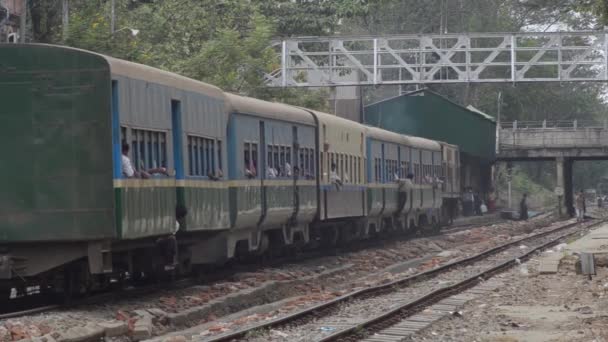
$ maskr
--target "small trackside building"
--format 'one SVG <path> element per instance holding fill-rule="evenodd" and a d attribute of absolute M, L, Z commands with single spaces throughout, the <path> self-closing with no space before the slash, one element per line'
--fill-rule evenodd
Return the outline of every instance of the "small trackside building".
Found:
<path fill-rule="evenodd" d="M 428 89 L 424 89 L 378 102 L 365 107 L 364 120 L 366 124 L 403 134 L 441 141 L 458 146 L 460 151 L 461 172 L 460 176 L 462 188 L 470 187 L 482 193 L 489 193 L 491 185 L 491 166 L 495 159 L 496 125 L 494 118 L 472 107 L 464 107 Z"/>

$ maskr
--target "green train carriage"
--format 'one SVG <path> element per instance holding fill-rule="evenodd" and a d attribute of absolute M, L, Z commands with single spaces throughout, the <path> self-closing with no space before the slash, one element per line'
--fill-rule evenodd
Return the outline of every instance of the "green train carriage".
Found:
<path fill-rule="evenodd" d="M 418 184 L 406 208 L 396 208 L 396 184 L 383 184 L 382 215 L 369 204 L 373 182 L 368 134 L 389 145 L 381 163 L 382 173 L 408 162 L 418 177 L 441 174 L 439 144 L 428 140 L 397 135 L 320 112 L 228 94 L 215 87 L 168 72 L 73 48 L 45 45 L 0 45 L 0 76 L 2 148 L 0 208 L 0 291 L 37 282 L 45 288 L 73 291 L 76 286 L 89 287 L 125 273 L 134 276 L 164 271 L 168 265 L 184 273 L 193 265 L 222 262 L 240 253 L 264 252 L 270 245 L 284 247 L 299 241 L 345 238 L 368 236 L 370 214 L 383 218 L 398 215 L 408 224 L 413 209 L 418 210 L 412 224 L 419 225 L 422 217 L 435 218 L 440 204 L 435 190 L 429 184 Z M 122 144 L 130 145 L 129 158 L 139 171 L 163 167 L 170 172 L 145 179 L 122 176 Z M 291 162 L 292 174 L 286 172 L 273 177 L 266 174 L 266 166 L 284 167 Z M 330 177 L 332 165 L 344 184 L 336 188 Z M 257 173 L 248 178 L 246 168 L 255 158 Z M 177 243 L 172 259 L 166 256 L 170 240 Z M 406 153 L 412 147 L 420 148 L 420 153 Z"/>

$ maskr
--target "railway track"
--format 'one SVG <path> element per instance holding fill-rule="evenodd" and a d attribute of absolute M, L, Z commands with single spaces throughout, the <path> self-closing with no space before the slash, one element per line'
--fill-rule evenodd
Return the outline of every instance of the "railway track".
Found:
<path fill-rule="evenodd" d="M 269 262 L 258 262 L 234 265 L 226 269 L 222 269 L 207 273 L 202 282 L 194 277 L 184 278 L 172 283 L 149 284 L 134 286 L 96 294 L 72 300 L 69 304 L 61 303 L 59 298 L 41 301 L 36 300 L 31 302 L 45 303 L 24 307 L 13 311 L 9 309 L 0 314 L 0 320 L 25 316 L 61 309 L 66 309 L 107 302 L 125 297 L 131 298 L 150 294 L 156 291 L 180 289 L 192 285 L 199 285 L 227 279 L 241 272 L 252 272 L 252 263 L 253 270 L 266 267 L 278 267 L 283 264 L 304 261 L 325 256 L 358 251 L 381 246 L 388 241 L 394 241 L 395 236 L 387 236 L 374 240 L 365 240 L 340 248 L 333 248 L 309 251 L 302 255 L 277 258 Z M 429 232 L 420 236 L 426 237 L 444 233 L 452 233 L 497 223 L 505 221 L 498 219 L 448 227 L 440 233 Z M 400 234 L 395 237 L 400 240 L 405 240 L 413 238 L 406 234 Z"/>
<path fill-rule="evenodd" d="M 285 335 L 289 341 L 356 341 L 394 325 L 441 300 L 465 290 L 519 262 L 528 258 L 536 252 L 559 242 L 566 238 L 606 221 L 599 220 L 579 224 L 573 223 L 561 224 L 550 230 L 512 241 L 467 258 L 453 262 L 431 270 L 385 284 L 363 289 L 297 312 L 259 324 L 228 333 L 211 337 L 204 340 L 213 342 L 238 340 L 265 341 L 285 341 Z M 258 336 L 271 328 L 274 334 L 267 334 L 260 338 L 251 336 Z"/>

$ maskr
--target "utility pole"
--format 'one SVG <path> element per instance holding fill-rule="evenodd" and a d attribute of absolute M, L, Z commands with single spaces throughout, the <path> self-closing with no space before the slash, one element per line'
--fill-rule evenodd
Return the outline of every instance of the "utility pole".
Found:
<path fill-rule="evenodd" d="M 112 35 L 115 31 L 115 0 L 111 0 L 111 18 L 110 27 L 111 33 Z"/>
<path fill-rule="evenodd" d="M 27 16 L 27 0 L 22 0 L 22 11 L 20 15 L 20 43 L 25 43 L 26 32 Z"/>
<path fill-rule="evenodd" d="M 67 40 L 69 32 L 69 0 L 63 0 L 62 5 L 62 21 L 63 37 L 62 37 L 64 42 Z"/>

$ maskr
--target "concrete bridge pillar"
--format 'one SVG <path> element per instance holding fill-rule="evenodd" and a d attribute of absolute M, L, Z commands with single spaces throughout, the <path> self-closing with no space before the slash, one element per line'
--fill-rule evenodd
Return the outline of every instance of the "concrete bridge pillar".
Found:
<path fill-rule="evenodd" d="M 558 157 L 556 159 L 557 175 L 557 179 L 555 192 L 558 198 L 558 214 L 563 217 L 567 216 L 574 217 L 573 194 L 572 172 L 573 162 L 571 158 Z"/>

